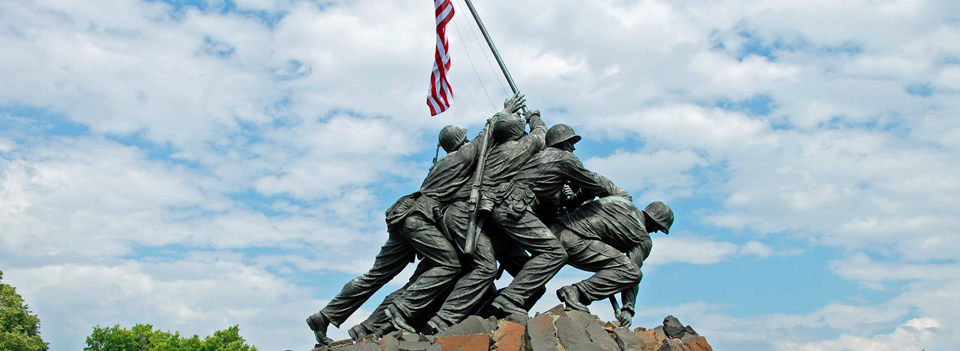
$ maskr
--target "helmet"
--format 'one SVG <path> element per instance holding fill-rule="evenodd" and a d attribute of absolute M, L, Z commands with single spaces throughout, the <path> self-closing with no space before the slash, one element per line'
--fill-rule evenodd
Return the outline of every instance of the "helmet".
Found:
<path fill-rule="evenodd" d="M 523 136 L 525 131 L 526 121 L 516 114 L 497 113 L 495 121 L 493 125 L 493 135 L 495 140 L 499 142 L 509 141 L 518 139 Z"/>
<path fill-rule="evenodd" d="M 665 234 L 669 234 L 669 230 L 674 220 L 674 215 L 672 209 L 664 203 L 660 201 L 655 201 L 646 206 L 646 207 L 643 211 L 661 227 L 662 227 Z"/>
<path fill-rule="evenodd" d="M 553 126 L 546 132 L 545 141 L 546 146 L 549 147 L 554 146 L 568 140 L 572 140 L 575 143 L 581 140 L 581 137 L 575 133 L 571 126 L 564 124 L 558 124 Z"/>
<path fill-rule="evenodd" d="M 456 125 L 448 125 L 441 130 L 439 136 L 439 145 L 448 153 L 449 153 L 455 150 L 465 142 L 467 129 Z"/>

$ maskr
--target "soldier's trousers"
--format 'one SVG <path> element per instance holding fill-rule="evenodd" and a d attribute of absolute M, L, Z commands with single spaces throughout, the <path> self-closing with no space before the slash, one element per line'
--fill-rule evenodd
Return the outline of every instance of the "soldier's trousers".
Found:
<path fill-rule="evenodd" d="M 595 272 L 593 276 L 572 285 L 580 291 L 582 303 L 588 304 L 593 301 L 605 299 L 609 296 L 635 286 L 641 281 L 642 277 L 641 269 L 621 252 L 610 245 L 598 240 L 584 238 L 561 226 L 554 226 L 558 231 L 557 235 L 568 255 L 568 264 L 584 271 Z"/>
<path fill-rule="evenodd" d="M 485 293 L 496 277 L 497 269 L 497 257 L 496 253 L 500 253 L 501 260 L 512 263 L 517 266 L 516 262 L 524 262 L 528 257 L 522 249 L 507 247 L 507 243 L 497 240 L 503 248 L 498 251 L 485 230 L 481 230 L 478 238 L 473 261 L 470 266 L 470 270 L 456 282 L 452 291 L 435 316 L 449 325 L 458 323 L 477 310 L 485 297 Z M 460 247 L 464 247 L 469 223 L 469 218 L 472 208 L 464 201 L 459 201 L 450 205 L 445 212 L 444 218 L 448 231 L 458 243 Z"/>
<path fill-rule="evenodd" d="M 360 324 L 368 331 L 382 335 L 386 335 L 390 331 L 395 330 L 385 312 L 390 305 L 405 292 L 408 287 L 415 283 L 418 278 L 425 272 L 432 268 L 432 262 L 428 260 L 421 260 L 418 265 L 415 271 L 411 276 L 408 282 L 401 288 L 387 295 L 379 306 Z M 424 324 L 415 322 L 423 318 L 424 313 L 430 313 L 429 309 L 426 311 L 422 311 L 411 320 L 407 321 L 416 324 Z"/>
<path fill-rule="evenodd" d="M 498 298 L 506 298 L 516 306 L 533 305 L 529 302 L 545 285 L 548 281 L 554 277 L 567 261 L 567 254 L 562 245 L 550 229 L 545 226 L 536 215 L 532 207 L 526 206 L 524 210 L 517 212 L 509 210 L 513 207 L 505 203 L 494 209 L 491 217 L 496 225 L 514 242 L 530 253 L 531 257 L 512 281 L 501 293 Z"/>
<path fill-rule="evenodd" d="M 377 255 L 373 266 L 369 271 L 350 281 L 343 288 L 321 311 L 337 328 L 380 288 L 404 269 L 408 263 L 412 262 L 415 254 L 419 253 L 432 262 L 432 267 L 422 273 L 418 279 L 408 286 L 402 295 L 393 301 L 398 311 L 406 317 L 412 316 L 416 311 L 427 306 L 442 293 L 447 284 L 451 284 L 460 272 L 460 265 L 455 248 L 437 228 L 433 220 L 418 212 L 410 214 L 396 230 L 391 230 L 390 236 Z"/>

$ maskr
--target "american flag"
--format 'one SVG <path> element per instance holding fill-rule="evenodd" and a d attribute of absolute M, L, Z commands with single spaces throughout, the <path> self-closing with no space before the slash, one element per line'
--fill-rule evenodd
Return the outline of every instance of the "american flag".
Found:
<path fill-rule="evenodd" d="M 450 0 L 435 0 L 436 28 L 436 35 L 437 39 L 435 56 L 435 60 L 431 77 L 430 93 L 427 99 L 427 103 L 430 108 L 432 116 L 442 113 L 449 107 L 453 96 L 447 77 L 447 73 L 450 67 L 450 62 L 446 32 L 446 26 L 449 21 L 452 20 L 455 12 L 452 4 Z"/>

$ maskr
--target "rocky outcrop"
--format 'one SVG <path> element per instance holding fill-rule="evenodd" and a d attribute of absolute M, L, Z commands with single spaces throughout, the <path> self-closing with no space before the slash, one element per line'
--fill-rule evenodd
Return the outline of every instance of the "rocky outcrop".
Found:
<path fill-rule="evenodd" d="M 639 328 L 632 330 L 622 327 L 616 322 L 602 322 L 594 315 L 578 311 L 565 311 L 561 305 L 530 318 L 518 315 L 499 320 L 472 316 L 440 333 L 431 336 L 400 332 L 393 332 L 381 337 L 375 334 L 366 336 L 356 343 L 348 339 L 335 342 L 329 346 L 317 347 L 312 351 L 713 351 L 705 337 L 697 334 L 691 326 L 684 326 L 673 316 L 667 316 L 662 324 L 653 329 Z"/>

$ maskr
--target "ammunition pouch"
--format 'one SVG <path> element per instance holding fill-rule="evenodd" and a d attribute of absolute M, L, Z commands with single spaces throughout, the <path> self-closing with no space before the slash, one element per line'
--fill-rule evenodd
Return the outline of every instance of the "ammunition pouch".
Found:
<path fill-rule="evenodd" d="M 527 210 L 536 206 L 538 202 L 537 197 L 530 187 L 524 184 L 513 184 L 504 196 L 499 209 L 509 218 L 516 220 L 522 217 Z"/>

